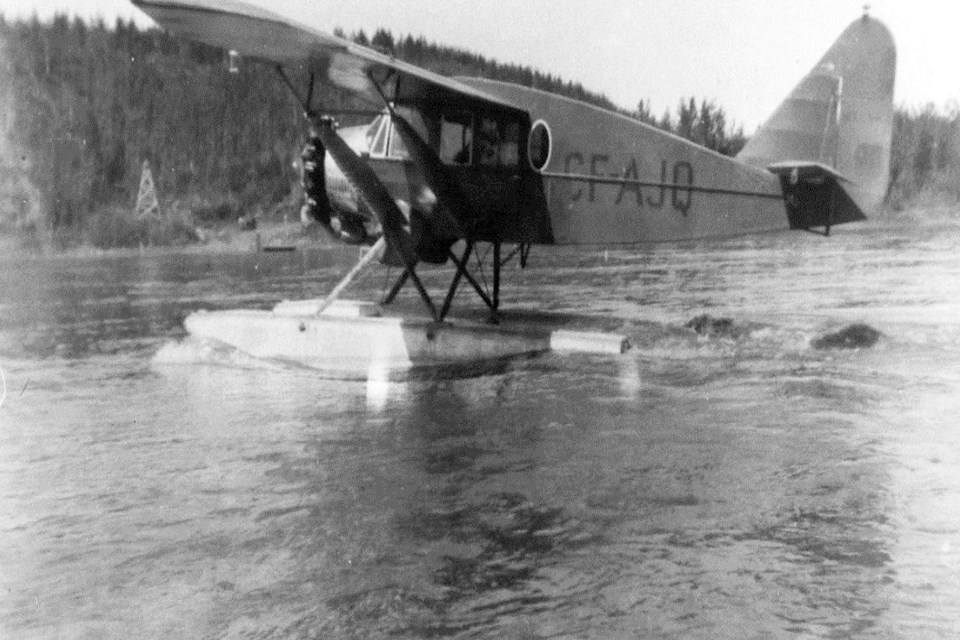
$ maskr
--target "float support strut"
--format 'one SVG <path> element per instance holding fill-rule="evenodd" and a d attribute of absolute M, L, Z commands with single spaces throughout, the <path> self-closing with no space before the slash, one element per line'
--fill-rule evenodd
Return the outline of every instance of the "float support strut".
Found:
<path fill-rule="evenodd" d="M 488 307 L 495 312 L 495 308 L 493 302 L 476 280 L 471 274 L 467 268 L 467 259 L 461 260 L 454 254 L 451 251 L 449 255 L 458 268 L 458 272 L 462 271 L 463 275 Z"/>
<path fill-rule="evenodd" d="M 457 269 L 446 296 L 440 315 L 441 319 L 445 318 L 449 310 L 462 276 L 465 274 L 467 261 L 474 245 L 472 241 L 468 241 L 461 261 L 457 262 L 451 250 L 450 255 L 454 260 L 457 265 Z"/>
<path fill-rule="evenodd" d="M 407 281 L 409 277 L 409 274 L 405 269 L 394 283 L 389 291 L 383 299 L 381 304 L 386 305 L 391 304 L 403 286 Z"/>

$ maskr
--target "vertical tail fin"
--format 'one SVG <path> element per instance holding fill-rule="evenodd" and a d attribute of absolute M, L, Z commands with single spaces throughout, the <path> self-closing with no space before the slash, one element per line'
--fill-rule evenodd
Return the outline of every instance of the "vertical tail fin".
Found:
<path fill-rule="evenodd" d="M 893 115 L 893 98 L 896 58 L 895 44 L 889 30 L 879 21 L 865 15 L 848 27 L 814 68 L 797 86 L 737 156 L 747 163 L 762 167 L 785 162 L 813 162 L 828 165 L 852 182 L 844 188 L 864 212 L 875 212 L 885 197 L 888 185 Z"/>

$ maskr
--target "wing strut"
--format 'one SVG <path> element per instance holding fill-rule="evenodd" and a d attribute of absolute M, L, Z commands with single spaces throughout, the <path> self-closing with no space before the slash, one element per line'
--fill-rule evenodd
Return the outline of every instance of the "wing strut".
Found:
<path fill-rule="evenodd" d="M 409 229 L 409 222 L 376 174 L 336 132 L 331 118 L 318 117 L 310 107 L 314 91 L 314 80 L 312 75 L 305 102 L 300 96 L 280 65 L 276 70 L 301 105 L 307 118 L 312 122 L 317 137 L 365 205 L 375 214 L 383 232 L 382 237 L 321 304 L 318 313 L 327 307 L 362 269 L 379 255 L 385 263 L 403 266 L 403 271 L 383 300 L 382 304 L 390 304 L 407 281 L 412 281 L 435 321 L 442 322 L 448 313 L 461 280 L 465 278 L 491 311 L 491 321 L 496 321 L 499 304 L 500 273 L 502 265 L 518 252 L 511 252 L 505 260 L 501 260 L 501 242 L 494 242 L 493 261 L 493 290 L 491 298 L 468 269 L 470 256 L 476 249 L 471 230 L 480 219 L 457 178 L 407 120 L 400 116 L 381 90 L 378 82 L 371 76 L 367 76 L 385 102 L 392 121 L 415 163 L 420 167 L 427 185 L 436 197 L 441 212 L 431 220 L 430 239 L 440 244 L 436 249 L 444 251 L 457 268 L 440 310 L 436 307 L 415 270 L 419 257 L 417 247 Z M 452 244 L 463 237 L 467 243 L 462 258 L 453 253 Z M 523 264 L 527 255 L 522 244 L 518 248 Z M 462 223 L 466 223 L 468 230 L 464 230 Z"/>

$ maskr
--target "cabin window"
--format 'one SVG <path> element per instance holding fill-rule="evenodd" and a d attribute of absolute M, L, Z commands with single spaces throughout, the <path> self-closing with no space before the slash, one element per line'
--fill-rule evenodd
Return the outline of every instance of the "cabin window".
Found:
<path fill-rule="evenodd" d="M 499 119 L 488 115 L 481 118 L 477 136 L 478 140 L 478 152 L 479 162 L 483 167 L 514 168 L 518 165 L 519 157 L 520 126 L 518 121 Z"/>
<path fill-rule="evenodd" d="M 459 165 L 469 165 L 472 160 L 473 132 L 472 123 L 472 114 L 465 112 L 458 113 L 445 113 L 441 115 L 440 130 L 440 158 L 444 163 Z"/>
<path fill-rule="evenodd" d="M 550 128 L 543 120 L 539 120 L 532 126 L 528 141 L 528 159 L 533 169 L 540 171 L 548 164 L 551 156 L 551 148 L 552 144 Z"/>

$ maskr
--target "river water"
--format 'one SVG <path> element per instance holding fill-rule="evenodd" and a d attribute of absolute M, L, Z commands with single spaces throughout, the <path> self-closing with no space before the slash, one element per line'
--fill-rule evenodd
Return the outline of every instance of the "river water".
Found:
<path fill-rule="evenodd" d="M 270 307 L 280 299 L 318 296 L 357 257 L 349 248 L 278 254 L 176 253 L 47 258 L 0 257 L 0 355 L 5 393 L 0 413 L 0 637 L 14 638 L 954 638 L 960 629 L 960 225 L 946 221 L 844 226 L 828 239 L 801 232 L 613 251 L 535 250 L 528 270 L 506 270 L 505 307 L 583 314 L 630 337 L 635 347 L 625 357 L 550 355 L 515 363 L 499 375 L 444 381 L 345 383 L 183 339 L 182 317 L 197 308 Z M 859 349 L 816 349 L 813 339 L 859 321 L 882 332 L 877 344 Z M 698 336 L 684 324 L 701 313 L 734 321 Z M 354 288 L 354 297 L 374 298 L 385 282 L 375 273 Z"/>

